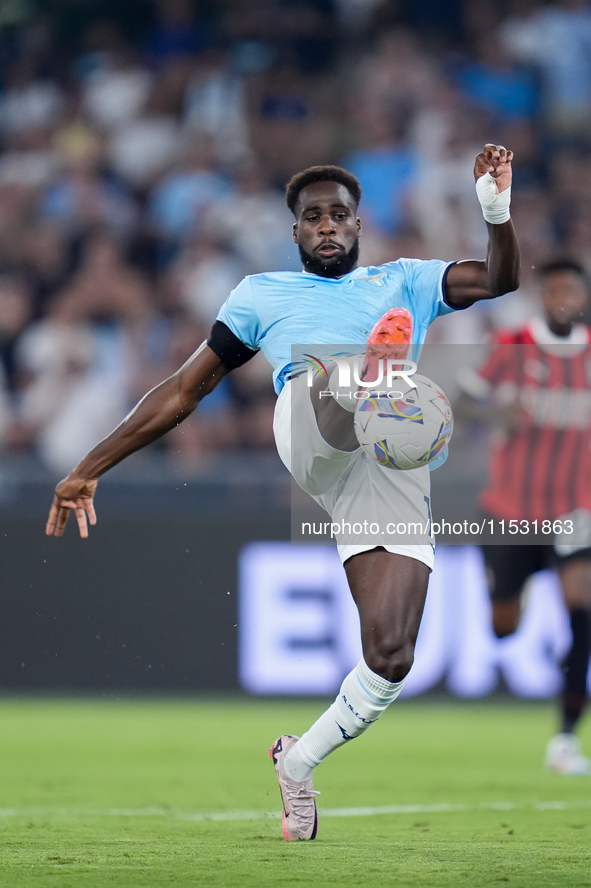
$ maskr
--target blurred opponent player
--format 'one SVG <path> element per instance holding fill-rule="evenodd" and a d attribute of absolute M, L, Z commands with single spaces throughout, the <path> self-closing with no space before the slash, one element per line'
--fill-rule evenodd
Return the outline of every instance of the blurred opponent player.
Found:
<path fill-rule="evenodd" d="M 360 449 L 353 430 L 353 414 L 332 397 L 320 397 L 327 380 L 321 376 L 308 388 L 305 362 L 292 362 L 291 345 L 316 343 L 320 354 L 333 343 L 361 345 L 361 349 L 385 342 L 385 347 L 423 342 L 428 324 L 440 315 L 516 289 L 519 277 L 519 252 L 509 212 L 512 152 L 490 144 L 477 156 L 474 170 L 477 192 L 488 227 L 488 258 L 455 263 L 402 259 L 371 268 L 358 267 L 361 220 L 356 216 L 361 193 L 358 179 L 337 166 L 312 167 L 294 176 L 287 186 L 286 200 L 295 217 L 292 236 L 300 252 L 304 271 L 260 274 L 245 278 L 225 301 L 209 337 L 179 371 L 148 393 L 116 430 L 94 448 L 56 488 L 46 533 L 61 536 L 71 510 L 75 511 L 81 536 L 88 536 L 87 522 L 96 523 L 93 501 L 99 477 L 118 462 L 182 422 L 226 374 L 262 350 L 273 367 L 277 400 L 274 429 L 279 454 L 296 479 L 335 519 L 347 522 L 429 520 L 429 468 L 403 472 L 386 471 Z M 300 739 L 288 734 L 278 738 L 271 750 L 284 806 L 283 828 L 285 839 L 314 839 L 318 821 L 311 773 L 332 751 L 364 732 L 399 695 L 411 666 L 434 553 L 432 538 L 419 545 L 352 541 L 337 537 L 337 544 L 360 618 L 363 658 L 344 681 L 335 702 Z M 292 425 L 299 431 L 292 449 Z M 404 309 L 404 324 L 400 312 L 389 314 L 390 309 Z"/>
<path fill-rule="evenodd" d="M 485 410 L 478 414 L 489 421 L 499 419 L 504 432 L 493 448 L 489 478 L 480 500 L 487 514 L 499 519 L 529 522 L 559 519 L 572 519 L 572 534 L 564 533 L 547 545 L 548 536 L 541 533 L 518 536 L 524 545 L 490 545 L 482 546 L 492 606 L 493 629 L 499 638 L 515 632 L 520 619 L 525 583 L 534 572 L 551 567 L 557 570 L 569 616 L 572 633 L 572 643 L 563 664 L 564 672 L 560 732 L 548 742 L 545 761 L 548 768 L 563 774 L 578 775 L 590 773 L 591 761 L 582 754 L 575 730 L 587 701 L 587 681 L 591 649 L 591 329 L 579 323 L 588 299 L 588 285 L 582 268 L 572 261 L 554 261 L 539 270 L 544 318 L 534 318 L 520 330 L 499 333 L 487 363 L 473 376 L 462 375 L 462 387 L 488 404 L 497 397 L 498 411 Z"/>

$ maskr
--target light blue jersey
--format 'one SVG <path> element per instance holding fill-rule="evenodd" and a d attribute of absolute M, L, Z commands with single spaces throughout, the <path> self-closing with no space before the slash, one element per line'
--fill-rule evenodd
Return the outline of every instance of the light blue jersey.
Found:
<path fill-rule="evenodd" d="M 437 317 L 455 310 L 443 300 L 443 283 L 446 271 L 452 263 L 402 258 L 376 267 L 360 267 L 339 278 L 327 278 L 305 272 L 285 272 L 265 273 L 246 277 L 231 293 L 218 314 L 218 318 L 249 348 L 262 351 L 274 370 L 273 378 L 276 392 L 280 392 L 287 378 L 310 365 L 303 358 L 301 366 L 292 356 L 292 345 L 324 346 L 317 355 L 329 356 L 332 345 L 358 345 L 363 349 L 373 326 L 391 308 L 406 308 L 413 318 L 413 344 L 421 345 L 424 341 L 428 326 Z"/>

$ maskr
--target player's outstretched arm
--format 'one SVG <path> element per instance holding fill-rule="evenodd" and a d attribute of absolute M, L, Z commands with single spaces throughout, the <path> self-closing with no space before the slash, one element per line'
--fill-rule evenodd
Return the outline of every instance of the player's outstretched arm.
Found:
<path fill-rule="evenodd" d="M 476 159 L 474 169 L 477 194 L 482 207 L 488 230 L 488 240 L 487 259 L 482 261 L 472 260 L 460 261 L 450 268 L 446 281 L 446 301 L 455 308 L 467 307 L 480 300 L 494 298 L 517 289 L 520 275 L 520 252 L 514 228 L 509 215 L 513 152 L 501 146 L 487 144 Z"/>
<path fill-rule="evenodd" d="M 88 537 L 88 524 L 96 525 L 96 515 L 93 504 L 98 478 L 124 458 L 155 440 L 177 425 L 193 412 L 202 398 L 214 389 L 221 379 L 229 372 L 226 366 L 207 344 L 203 343 L 190 359 L 174 374 L 149 392 L 114 431 L 89 452 L 67 477 L 57 484 L 46 527 L 46 535 L 61 536 L 71 511 L 75 512 L 81 537 Z"/>

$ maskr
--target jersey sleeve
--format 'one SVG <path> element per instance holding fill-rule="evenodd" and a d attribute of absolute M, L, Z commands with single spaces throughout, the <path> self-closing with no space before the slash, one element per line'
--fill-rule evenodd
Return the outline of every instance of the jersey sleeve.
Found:
<path fill-rule="evenodd" d="M 416 308 L 424 313 L 426 322 L 431 323 L 438 316 L 450 313 L 457 310 L 445 302 L 445 281 L 448 271 L 456 263 L 439 260 L 424 260 L 401 258 L 399 262 L 403 269 L 405 276 L 408 293 Z"/>
<path fill-rule="evenodd" d="M 213 325 L 207 344 L 229 369 L 235 369 L 248 361 L 258 353 L 247 346 L 220 320 L 216 320 Z"/>
<path fill-rule="evenodd" d="M 230 294 L 217 315 L 217 320 L 222 322 L 241 342 L 253 351 L 259 350 L 262 333 L 260 321 L 255 308 L 251 282 L 250 278 L 246 276 Z"/>

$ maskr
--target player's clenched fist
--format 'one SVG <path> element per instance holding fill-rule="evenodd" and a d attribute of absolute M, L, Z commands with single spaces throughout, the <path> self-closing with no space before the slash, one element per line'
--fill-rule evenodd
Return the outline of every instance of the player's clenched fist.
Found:
<path fill-rule="evenodd" d="M 93 502 L 98 480 L 90 480 L 71 475 L 60 482 L 56 487 L 46 526 L 46 535 L 61 536 L 63 532 L 71 511 L 75 512 L 81 538 L 88 538 L 88 524 L 95 525 L 97 520 Z"/>
<path fill-rule="evenodd" d="M 499 146 L 489 143 L 484 146 L 483 152 L 477 155 L 474 168 L 474 176 L 476 180 L 488 173 L 496 182 L 499 193 L 510 186 L 512 178 L 512 171 L 511 164 L 513 157 L 513 152 L 503 146 Z"/>
<path fill-rule="evenodd" d="M 503 146 L 497 146 L 489 143 L 484 146 L 484 151 L 477 155 L 474 168 L 477 195 L 482 208 L 484 217 L 487 222 L 493 224 L 501 224 L 509 221 L 510 215 L 509 211 L 511 192 L 513 152 Z"/>

